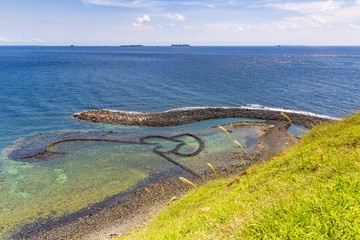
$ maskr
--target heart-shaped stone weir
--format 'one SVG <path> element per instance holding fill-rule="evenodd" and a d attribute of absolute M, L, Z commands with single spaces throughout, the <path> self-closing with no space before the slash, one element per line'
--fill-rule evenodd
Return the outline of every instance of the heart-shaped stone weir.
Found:
<path fill-rule="evenodd" d="M 65 154 L 66 152 L 61 151 L 57 151 L 51 150 L 51 147 L 55 145 L 63 142 L 76 141 L 98 141 L 113 142 L 133 144 L 138 144 L 155 145 L 152 151 L 157 154 L 164 158 L 170 162 L 182 168 L 195 176 L 200 177 L 196 172 L 189 168 L 181 164 L 170 157 L 169 154 L 173 154 L 177 156 L 184 157 L 190 157 L 198 155 L 204 148 L 205 146 L 204 142 L 198 137 L 192 134 L 188 133 L 183 133 L 185 134 L 181 134 L 169 137 L 157 135 L 153 135 L 142 137 L 138 142 L 134 141 L 128 141 L 112 139 L 90 138 L 78 138 L 64 139 L 53 142 L 49 144 L 45 147 L 45 153 L 60 154 Z M 193 139 L 198 142 L 198 147 L 195 151 L 188 153 L 183 153 L 179 150 L 188 143 L 178 138 L 182 137 L 189 137 Z M 157 141 L 153 141 L 157 139 L 170 141 L 173 147 L 172 149 L 164 151 L 160 151 L 166 147 Z"/>

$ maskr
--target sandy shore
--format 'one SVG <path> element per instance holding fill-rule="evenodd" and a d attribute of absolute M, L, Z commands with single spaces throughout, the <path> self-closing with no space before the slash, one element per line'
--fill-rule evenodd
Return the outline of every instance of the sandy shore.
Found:
<path fill-rule="evenodd" d="M 175 199 L 179 198 L 187 191 L 188 187 L 176 177 L 153 183 L 132 193 L 125 197 L 117 198 L 106 204 L 99 204 L 103 207 L 98 207 L 84 212 L 80 215 L 73 214 L 69 221 L 47 222 L 40 223 L 29 228 L 24 228 L 20 233 L 13 236 L 16 239 L 109 239 L 120 236 L 129 231 L 140 226 L 150 219 L 163 209 Z M 258 123 L 246 122 L 226 124 L 223 126 L 231 131 L 230 129 L 255 127 L 263 131 L 263 135 L 258 140 L 255 153 L 252 157 L 257 161 L 262 161 L 275 155 L 295 143 L 298 139 L 287 132 L 290 123 L 282 121 L 283 122 L 268 122 Z M 224 177 L 235 175 L 243 171 L 243 163 L 239 160 L 239 164 L 216 170 Z M 197 178 L 184 172 L 184 176 L 198 185 L 205 183 L 212 178 L 212 172 L 209 170 L 200 174 L 203 178 Z M 223 156 L 224 160 L 228 159 L 240 158 L 236 153 Z M 251 164 L 249 156 L 245 154 L 243 156 L 247 163 L 247 165 Z"/>

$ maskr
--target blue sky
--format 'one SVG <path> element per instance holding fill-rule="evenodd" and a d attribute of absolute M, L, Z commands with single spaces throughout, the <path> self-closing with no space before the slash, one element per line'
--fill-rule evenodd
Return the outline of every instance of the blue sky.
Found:
<path fill-rule="evenodd" d="M 341 1 L 335 0 L 316 1 L 306 0 L 302 1 L 282 0 L 206 0 L 202 1 L 192 0 L 186 1 L 168 0 L 32 0 L 0 0 L 0 45 L 92 45 L 96 46 L 133 44 L 154 45 L 169 45 L 173 43 L 187 43 L 193 45 L 239 46 L 256 45 L 360 45 L 360 0 Z"/>

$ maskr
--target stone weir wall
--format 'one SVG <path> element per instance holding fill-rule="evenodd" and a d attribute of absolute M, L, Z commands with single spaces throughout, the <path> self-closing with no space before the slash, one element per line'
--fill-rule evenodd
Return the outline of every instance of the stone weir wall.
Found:
<path fill-rule="evenodd" d="M 129 125 L 150 126 L 174 126 L 212 119 L 229 118 L 244 118 L 281 121 L 287 121 L 281 114 L 281 111 L 264 109 L 232 108 L 203 108 L 199 109 L 170 110 L 163 112 L 156 112 L 152 113 L 148 112 L 130 112 L 106 110 L 91 110 L 73 114 L 73 118 L 95 122 Z M 309 128 L 320 123 L 326 122 L 337 119 L 324 116 L 320 116 L 312 114 L 300 113 L 285 111 L 286 115 L 291 119 L 292 123 Z"/>

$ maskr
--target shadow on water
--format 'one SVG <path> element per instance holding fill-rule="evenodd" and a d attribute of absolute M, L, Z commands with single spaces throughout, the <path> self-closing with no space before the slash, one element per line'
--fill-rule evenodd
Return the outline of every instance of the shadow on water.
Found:
<path fill-rule="evenodd" d="M 126 195 L 152 182 L 166 179 L 171 176 L 183 176 L 190 173 L 196 175 L 208 168 L 206 163 L 210 162 L 215 168 L 229 166 L 240 163 L 238 159 L 233 159 L 224 161 L 222 155 L 234 152 L 234 147 L 220 129 L 209 127 L 209 123 L 197 123 L 183 127 L 154 128 L 148 131 L 132 132 L 98 131 L 63 131 L 39 134 L 21 139 L 14 143 L 3 152 L 0 168 L 0 238 L 7 238 L 21 230 L 25 226 L 36 226 L 42 223 L 53 223 L 62 219 L 69 219 L 94 208 L 104 206 L 107 202 Z M 249 147 L 249 152 L 254 152 L 257 139 L 262 134 L 260 130 L 253 128 L 233 129 L 232 136 L 236 139 L 245 140 Z M 102 139 L 107 141 L 94 141 L 72 140 L 71 139 Z M 46 146 L 57 141 L 57 143 L 49 146 L 50 152 L 43 151 Z M 210 121 L 211 125 L 222 124 L 222 122 Z"/>

